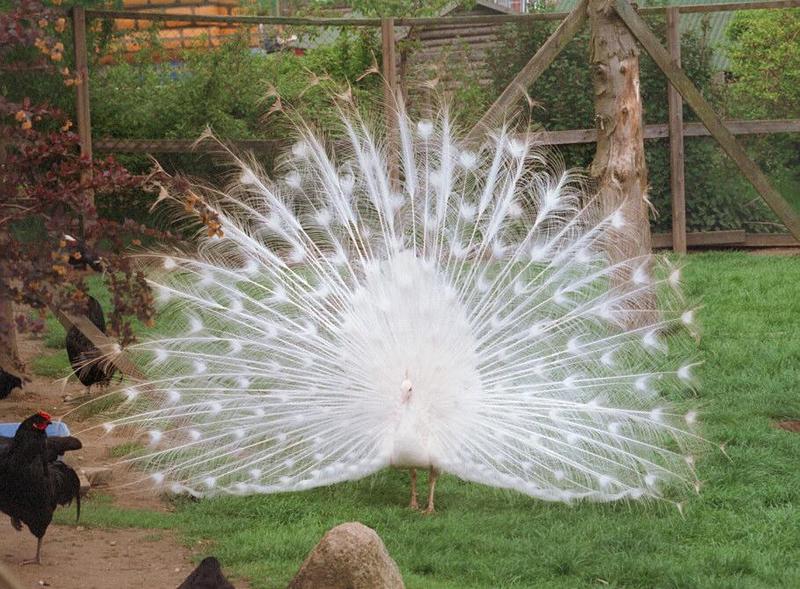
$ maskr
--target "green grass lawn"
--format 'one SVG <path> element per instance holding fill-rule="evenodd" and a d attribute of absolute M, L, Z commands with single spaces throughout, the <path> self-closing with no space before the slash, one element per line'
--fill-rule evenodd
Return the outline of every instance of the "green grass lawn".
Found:
<path fill-rule="evenodd" d="M 390 470 L 358 482 L 294 494 L 177 502 L 174 514 L 122 511 L 100 498 L 86 504 L 83 525 L 175 528 L 187 543 L 211 538 L 210 552 L 218 556 L 227 570 L 250 579 L 254 588 L 284 587 L 323 532 L 342 522 L 356 520 L 376 529 L 400 567 L 408 588 L 457 589 L 499 587 L 580 587 L 703 588 L 800 587 L 800 435 L 772 428 L 772 420 L 800 416 L 800 257 L 767 257 L 717 253 L 690 256 L 684 273 L 688 298 L 701 304 L 703 366 L 698 400 L 705 435 L 712 443 L 697 461 L 702 493 L 686 495 L 683 516 L 670 503 L 557 505 L 444 477 L 437 489 L 437 515 L 428 518 L 407 510 L 408 475 Z M 62 510 L 57 518 L 64 523 L 74 521 L 74 511 Z"/>

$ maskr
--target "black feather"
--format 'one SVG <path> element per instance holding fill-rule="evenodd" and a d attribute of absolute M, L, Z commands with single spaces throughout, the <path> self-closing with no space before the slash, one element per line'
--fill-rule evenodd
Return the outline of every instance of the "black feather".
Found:
<path fill-rule="evenodd" d="M 0 399 L 3 399 L 9 395 L 14 388 L 22 388 L 22 380 L 18 377 L 5 371 L 0 367 Z"/>
<path fill-rule="evenodd" d="M 82 442 L 77 438 L 70 436 L 51 436 L 46 438 L 46 459 L 49 463 L 55 461 L 67 452 L 82 449 Z M 13 443 L 13 438 L 0 437 L 0 456 L 3 456 L 11 447 Z"/>
<path fill-rule="evenodd" d="M 235 589 L 233 585 L 223 575 L 219 561 L 214 557 L 206 557 L 198 566 L 184 581 L 177 589 Z"/>
<path fill-rule="evenodd" d="M 92 343 L 77 327 L 73 326 L 68 331 L 66 337 L 66 347 L 71 366 L 81 383 L 87 387 L 97 384 L 107 384 L 111 379 L 115 371 L 113 367 L 100 361 L 101 353 Z M 106 334 L 106 327 L 104 314 L 99 302 L 95 298 L 90 296 L 88 303 L 87 317 L 102 333 Z"/>
<path fill-rule="evenodd" d="M 70 467 L 59 459 L 49 464 L 50 481 L 52 489 L 51 509 L 54 511 L 58 505 L 69 506 L 74 498 L 76 502 L 76 522 L 80 517 L 81 502 L 80 495 L 80 480 L 76 472 Z"/>

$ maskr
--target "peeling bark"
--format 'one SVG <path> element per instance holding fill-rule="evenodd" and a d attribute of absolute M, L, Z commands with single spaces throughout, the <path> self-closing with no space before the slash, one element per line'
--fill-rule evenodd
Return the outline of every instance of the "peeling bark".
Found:
<path fill-rule="evenodd" d="M 2 265 L 0 265 L 0 368 L 16 376 L 22 377 L 24 373 L 24 366 L 19 356 L 17 344 L 17 334 L 13 301 L 10 294 L 3 285 L 3 274 Z M 0 141 L 0 163 L 5 162 L 6 154 L 6 145 L 5 141 Z M 0 231 L 8 231 L 8 227 L 0 227 Z"/>
<path fill-rule="evenodd" d="M 647 188 L 647 173 L 644 153 L 642 108 L 639 77 L 639 49 L 632 35 L 613 9 L 613 3 L 607 0 L 590 0 L 588 11 L 591 24 L 590 59 L 595 97 L 595 119 L 598 135 L 596 155 L 589 172 L 596 184 L 600 201 L 608 209 L 616 207 L 623 202 L 626 220 L 638 228 L 639 238 L 619 245 L 613 258 L 637 256 L 648 253 L 652 247 L 646 196 Z"/>

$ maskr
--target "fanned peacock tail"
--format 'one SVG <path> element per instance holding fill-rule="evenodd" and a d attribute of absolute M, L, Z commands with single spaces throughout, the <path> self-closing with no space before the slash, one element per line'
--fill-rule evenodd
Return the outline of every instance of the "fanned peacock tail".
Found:
<path fill-rule="evenodd" d="M 156 484 L 191 494 L 262 493 L 304 489 L 363 477 L 388 466 L 431 466 L 464 479 L 554 500 L 656 497 L 673 485 L 697 482 L 688 449 L 695 413 L 679 413 L 671 403 L 691 388 L 690 311 L 686 311 L 678 288 L 679 272 L 651 256 L 623 259 L 620 246 L 638 238 L 638 228 L 626 219 L 624 203 L 600 206 L 585 190 L 577 173 L 563 170 L 527 139 L 501 128 L 474 151 L 463 146 L 446 112 L 415 123 L 400 109 L 397 148 L 390 150 L 356 114 L 342 117 L 343 140 L 332 150 L 304 126 L 274 181 L 241 160 L 237 182 L 225 192 L 205 193 L 206 203 L 218 216 L 224 235 L 202 235 L 195 254 L 150 254 L 149 276 L 164 306 L 160 322 L 165 335 L 131 347 L 151 381 L 127 386 L 125 410 L 105 427 L 136 426 L 151 446 L 131 460 L 147 469 Z M 392 180 L 392 160 L 400 171 Z"/>

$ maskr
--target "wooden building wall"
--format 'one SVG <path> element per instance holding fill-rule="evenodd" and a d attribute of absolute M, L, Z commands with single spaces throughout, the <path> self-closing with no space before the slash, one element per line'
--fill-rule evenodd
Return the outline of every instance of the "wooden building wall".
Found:
<path fill-rule="evenodd" d="M 482 86 L 491 85 L 491 79 L 487 63 L 487 53 L 497 42 L 500 29 L 503 25 L 486 23 L 473 25 L 442 24 L 411 28 L 401 42 L 399 54 L 399 67 L 401 82 L 406 91 L 409 102 L 431 91 L 427 84 L 433 80 L 439 80 L 433 92 L 447 93 L 462 84 L 465 79 L 475 80 Z M 500 14 L 495 10 L 477 4 L 472 10 L 456 10 L 451 15 L 475 15 Z"/>

